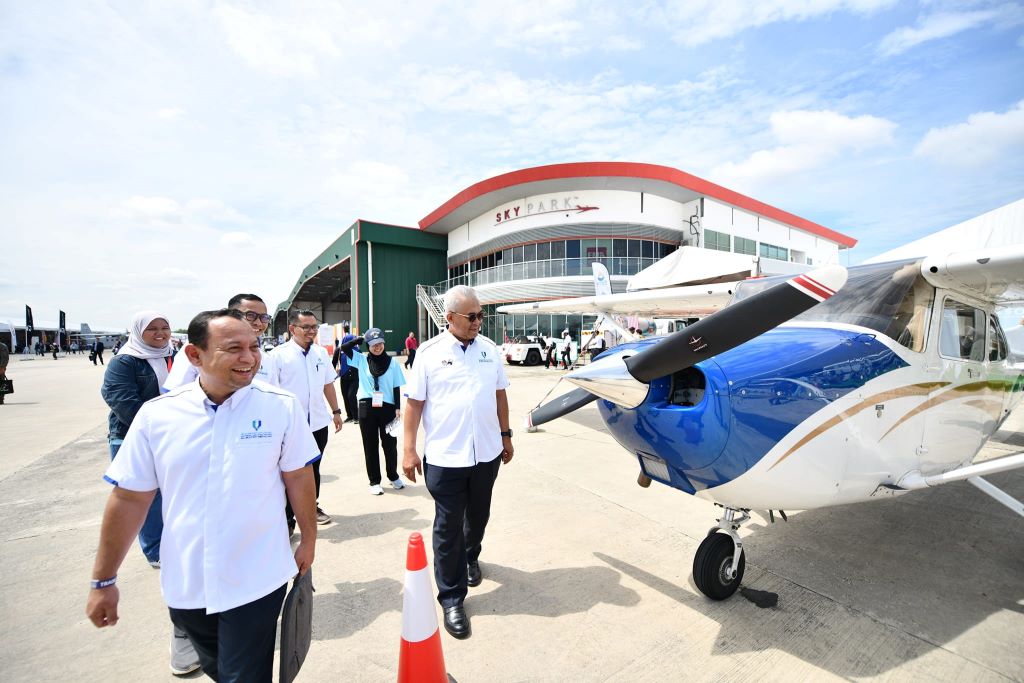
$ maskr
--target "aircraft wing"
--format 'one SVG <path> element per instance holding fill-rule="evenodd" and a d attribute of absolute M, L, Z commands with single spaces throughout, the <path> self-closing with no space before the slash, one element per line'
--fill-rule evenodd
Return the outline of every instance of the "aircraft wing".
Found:
<path fill-rule="evenodd" d="M 541 313 L 572 314 L 570 313 L 633 315 L 656 317 L 700 317 L 708 315 L 726 306 L 731 299 L 736 282 L 666 288 L 662 289 L 562 299 L 500 306 L 497 312 L 518 314 Z"/>
<path fill-rule="evenodd" d="M 948 253 L 926 257 L 921 264 L 922 275 L 933 285 L 951 289 L 994 302 L 1001 306 L 1024 304 L 1024 244 L 1014 245 Z"/>

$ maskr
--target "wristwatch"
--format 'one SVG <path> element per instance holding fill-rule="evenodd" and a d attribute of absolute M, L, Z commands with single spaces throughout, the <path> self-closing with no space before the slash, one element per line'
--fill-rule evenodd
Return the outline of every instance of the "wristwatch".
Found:
<path fill-rule="evenodd" d="M 500 434 L 503 437 L 507 437 L 511 438 L 513 436 L 513 432 L 511 428 L 509 430 L 505 431 L 501 431 Z"/>
<path fill-rule="evenodd" d="M 343 412 L 342 411 L 340 408 L 332 411 L 332 414 L 335 415 L 339 415 Z"/>

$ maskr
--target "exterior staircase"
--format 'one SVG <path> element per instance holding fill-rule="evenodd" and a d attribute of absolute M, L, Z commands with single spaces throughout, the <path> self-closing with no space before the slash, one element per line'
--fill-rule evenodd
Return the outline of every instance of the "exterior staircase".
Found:
<path fill-rule="evenodd" d="M 445 316 L 443 301 L 443 296 L 435 286 L 416 284 L 416 297 L 418 302 L 426 311 L 431 320 L 440 332 L 446 329 L 447 322 Z"/>

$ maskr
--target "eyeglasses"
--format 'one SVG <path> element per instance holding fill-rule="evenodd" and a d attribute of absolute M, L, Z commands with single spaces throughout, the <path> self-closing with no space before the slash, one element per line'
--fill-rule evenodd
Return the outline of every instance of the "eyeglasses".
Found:
<path fill-rule="evenodd" d="M 308 332 L 318 329 L 318 325 L 312 324 L 314 325 L 292 325 L 296 328 Z"/>
<path fill-rule="evenodd" d="M 267 314 L 259 314 L 255 312 L 251 311 L 244 311 L 243 314 L 244 318 L 249 322 L 254 322 L 258 320 L 263 323 L 269 323 L 273 317 Z"/>
<path fill-rule="evenodd" d="M 482 321 L 484 317 L 484 311 L 480 309 L 480 311 L 468 314 L 458 313 L 460 312 L 450 311 L 454 314 L 468 319 L 469 323 L 473 323 L 478 320 Z"/>

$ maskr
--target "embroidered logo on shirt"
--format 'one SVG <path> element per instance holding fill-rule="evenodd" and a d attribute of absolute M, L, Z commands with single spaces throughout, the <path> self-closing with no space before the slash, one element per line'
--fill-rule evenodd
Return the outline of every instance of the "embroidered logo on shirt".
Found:
<path fill-rule="evenodd" d="M 440 364 L 444 367 L 449 367 L 453 365 L 453 360 L 451 359 L 442 359 Z"/>
<path fill-rule="evenodd" d="M 271 431 L 260 431 L 262 424 L 262 420 L 257 419 L 251 422 L 254 431 L 249 432 L 241 432 L 239 439 L 241 441 L 245 441 L 257 439 L 261 440 L 272 438 L 273 434 Z"/>

